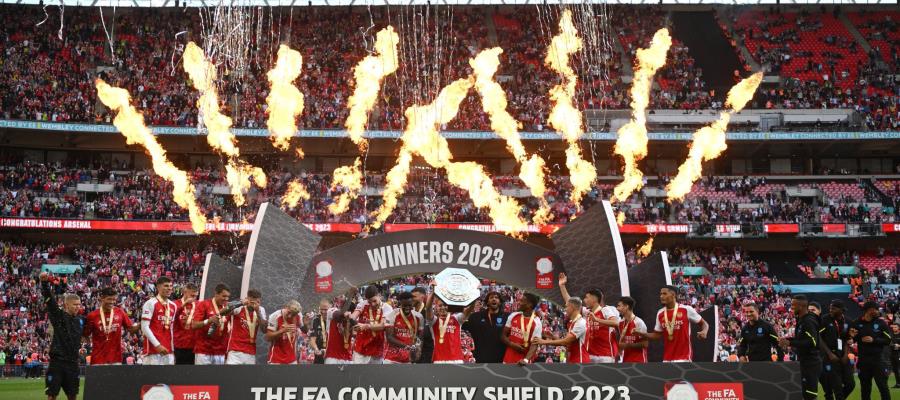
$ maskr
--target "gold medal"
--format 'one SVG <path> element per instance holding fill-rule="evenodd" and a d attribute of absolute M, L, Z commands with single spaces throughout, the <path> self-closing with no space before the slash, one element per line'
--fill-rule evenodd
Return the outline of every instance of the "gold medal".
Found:
<path fill-rule="evenodd" d="M 448 312 L 446 316 L 442 322 L 440 319 L 438 320 L 439 324 L 439 343 L 442 344 L 444 343 L 444 337 L 446 333 L 449 323 L 450 318 L 452 315 Z"/>
<path fill-rule="evenodd" d="M 257 314 L 255 311 L 251 313 L 249 312 L 247 307 L 245 305 L 244 310 L 245 318 L 247 319 L 248 323 L 249 336 L 251 340 L 255 340 L 256 329 L 258 321 L 257 320 Z"/>
<path fill-rule="evenodd" d="M 668 340 L 670 341 L 674 340 L 674 332 L 676 324 L 678 309 L 679 311 L 679 306 L 676 301 L 673 311 L 671 321 L 666 310 L 663 311 L 664 323 L 665 328 L 668 334 Z"/>
<path fill-rule="evenodd" d="M 524 314 L 520 314 L 520 329 L 523 333 L 523 347 L 527 348 L 529 345 L 530 337 L 530 333 L 532 329 L 534 321 L 535 315 L 535 311 L 532 311 L 527 328 L 526 330 L 524 319 L 525 319 Z"/>

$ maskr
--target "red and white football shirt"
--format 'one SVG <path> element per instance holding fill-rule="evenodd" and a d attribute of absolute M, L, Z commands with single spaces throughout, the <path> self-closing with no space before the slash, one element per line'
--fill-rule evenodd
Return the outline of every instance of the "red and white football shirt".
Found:
<path fill-rule="evenodd" d="M 259 334 L 259 328 L 266 318 L 265 310 L 261 305 L 257 311 L 251 311 L 243 306 L 234 310 L 230 320 L 231 327 L 227 347 L 227 351 L 234 351 L 252 355 L 256 355 L 256 339 Z M 251 331 L 253 332 L 252 338 Z"/>
<path fill-rule="evenodd" d="M 297 331 L 292 334 L 286 333 L 281 336 L 271 343 L 269 353 L 268 364 L 295 364 L 297 361 L 296 344 L 300 333 L 301 320 L 298 314 L 292 319 L 287 319 L 286 313 L 283 309 L 279 309 L 269 316 L 267 331 L 272 332 L 278 331 L 285 325 L 293 324 L 297 327 Z"/>
<path fill-rule="evenodd" d="M 336 308 L 332 308 L 328 310 L 327 327 L 327 337 L 325 358 L 330 358 L 338 360 L 352 361 L 352 349 L 351 345 L 352 335 L 352 328 L 350 328 L 347 319 L 342 323 L 336 323 L 333 319 L 334 313 L 340 311 Z"/>
<path fill-rule="evenodd" d="M 195 345 L 195 336 L 197 331 L 190 327 L 190 323 L 193 318 L 197 303 L 195 302 L 185 305 L 183 303 L 183 299 L 174 301 L 178 308 L 175 319 L 174 332 L 175 349 L 190 349 L 192 352 Z"/>
<path fill-rule="evenodd" d="M 101 319 L 101 309 L 95 310 L 87 315 L 83 333 L 84 336 L 90 336 L 92 345 L 91 358 L 91 365 L 95 365 L 121 363 L 123 359 L 122 354 L 122 344 L 123 328 L 129 328 L 133 326 L 133 323 L 123 310 L 117 307 L 113 307 L 108 313 L 104 311 Z"/>
<path fill-rule="evenodd" d="M 623 320 L 619 322 L 619 327 L 622 337 L 621 339 L 623 343 L 632 344 L 641 342 L 642 338 L 634 334 L 637 332 L 647 333 L 647 326 L 641 318 L 634 316 L 633 320 L 629 321 Z M 625 348 L 622 353 L 621 362 L 629 362 L 644 363 L 648 362 L 648 352 L 646 347 L 640 348 Z"/>
<path fill-rule="evenodd" d="M 574 335 L 577 340 L 567 346 L 567 363 L 577 364 L 590 362 L 590 358 L 585 350 L 586 339 L 587 323 L 584 318 L 579 316 L 577 320 L 569 322 L 567 335 Z"/>
<path fill-rule="evenodd" d="M 408 346 L 413 345 L 418 335 L 423 329 L 423 316 L 418 312 L 413 309 L 409 315 L 402 314 L 402 309 L 397 308 L 387 315 L 385 319 L 386 327 L 392 327 L 396 339 Z M 388 342 L 385 354 L 385 359 L 397 363 L 411 363 L 409 351 L 397 347 Z"/>
<path fill-rule="evenodd" d="M 434 347 L 432 357 L 432 361 L 436 363 L 443 362 L 460 362 L 464 361 L 461 340 L 461 322 L 464 317 L 464 313 L 448 314 L 441 318 L 434 316 L 432 318 L 432 335 L 434 343 Z M 444 334 L 441 336 L 441 326 L 444 326 Z M 443 343 L 440 339 L 443 338 Z"/>
<path fill-rule="evenodd" d="M 141 321 L 149 321 L 149 329 L 154 339 L 171 353 L 174 348 L 173 330 L 174 316 L 177 310 L 176 304 L 172 301 L 167 300 L 164 304 L 158 297 L 154 297 L 143 303 Z M 151 339 L 145 335 L 143 355 L 149 355 L 158 354 L 156 347 Z"/>
<path fill-rule="evenodd" d="M 510 364 L 517 363 L 525 358 L 528 349 L 533 343 L 533 339 L 541 337 L 542 329 L 542 325 L 541 318 L 535 313 L 529 316 L 525 316 L 519 311 L 512 313 L 508 318 L 505 326 L 510 328 L 509 338 L 510 342 L 522 345 L 526 342 L 524 338 L 529 337 L 528 346 L 525 346 L 526 353 L 521 353 L 508 346 L 504 355 L 503 363 Z"/>
<path fill-rule="evenodd" d="M 376 332 L 369 330 L 357 332 L 355 343 L 354 351 L 360 355 L 378 358 L 383 358 L 385 349 L 385 341 L 384 331 Z M 392 307 L 382 301 L 380 308 L 373 308 L 367 303 L 362 303 L 358 305 L 356 311 L 359 312 L 357 322 L 361 324 L 366 324 L 383 323 L 386 316 L 392 312 Z"/>
<path fill-rule="evenodd" d="M 199 328 L 196 334 L 194 353 L 206 355 L 225 355 L 227 348 L 227 342 L 229 335 L 228 329 L 230 316 L 220 317 L 220 324 L 217 325 L 212 335 L 208 335 L 210 327 L 206 326 Z M 219 306 L 213 303 L 215 299 L 208 299 L 199 302 L 196 306 L 197 308 L 194 314 L 194 321 L 201 322 L 209 319 L 220 312 L 227 304 Z"/>
<path fill-rule="evenodd" d="M 702 318 L 692 307 L 684 305 L 678 305 L 677 312 L 675 316 L 675 309 L 671 309 L 661 308 L 657 314 L 655 327 L 654 331 L 662 333 L 664 340 L 664 352 L 663 361 L 675 362 L 688 361 L 692 361 L 691 328 L 691 323 L 698 323 Z M 666 316 L 670 322 L 674 321 L 673 338 L 669 340 L 669 336 L 665 326 L 665 320 Z"/>
<path fill-rule="evenodd" d="M 615 307 L 609 306 L 605 306 L 593 311 L 584 308 L 587 327 L 587 339 L 585 347 L 589 356 L 598 357 L 606 357 L 615 358 L 618 354 L 618 345 L 616 335 L 616 329 L 608 326 L 602 325 L 588 314 L 593 313 L 597 319 L 604 320 L 608 320 L 618 318 L 619 314 Z"/>

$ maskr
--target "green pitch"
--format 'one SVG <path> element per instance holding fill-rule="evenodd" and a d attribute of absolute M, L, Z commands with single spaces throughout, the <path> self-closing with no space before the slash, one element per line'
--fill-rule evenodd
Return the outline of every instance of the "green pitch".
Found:
<path fill-rule="evenodd" d="M 0 378 L 0 400 L 45 400 L 43 379 Z M 857 382 L 857 387 L 847 400 L 859 400 L 860 398 L 858 379 Z M 891 398 L 896 399 L 900 398 L 900 389 L 895 389 L 891 388 Z M 889 386 L 893 386 L 896 383 L 892 374 L 889 380 Z M 84 381 L 82 377 L 81 390 L 81 395 L 79 395 L 79 399 L 83 398 Z M 877 400 L 878 396 L 877 388 L 873 388 L 873 398 Z M 66 397 L 61 393 L 58 399 L 62 400 Z M 819 398 L 823 398 L 820 387 Z"/>

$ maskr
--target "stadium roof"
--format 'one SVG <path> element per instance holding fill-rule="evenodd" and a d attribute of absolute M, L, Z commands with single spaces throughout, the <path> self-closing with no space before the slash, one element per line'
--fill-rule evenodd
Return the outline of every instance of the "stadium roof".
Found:
<path fill-rule="evenodd" d="M 394 6 L 435 4 L 452 5 L 513 5 L 536 4 L 573 4 L 592 3 L 623 4 L 675 4 L 679 5 L 698 4 L 721 4 L 730 5 L 777 4 L 778 0 L 363 0 L 45 0 L 0 0 L 0 3 L 31 5 L 97 6 L 116 7 L 176 7 L 180 6 L 197 7 L 208 7 L 223 4 L 255 6 L 343 6 L 390 5 Z M 847 5 L 860 4 L 896 4 L 896 0 L 839 0 L 835 1 L 821 0 L 781 0 L 780 4 L 812 5 L 835 4 Z"/>

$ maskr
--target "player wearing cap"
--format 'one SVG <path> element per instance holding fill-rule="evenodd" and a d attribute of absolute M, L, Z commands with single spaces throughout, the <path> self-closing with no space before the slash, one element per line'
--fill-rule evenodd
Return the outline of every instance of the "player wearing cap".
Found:
<path fill-rule="evenodd" d="M 882 357 L 885 347 L 891 343 L 892 339 L 889 326 L 879 317 L 880 313 L 877 303 L 868 300 L 863 306 L 863 315 L 851 325 L 850 337 L 858 344 L 858 374 L 860 382 L 861 400 L 867 400 L 871 399 L 872 380 L 874 380 L 881 396 L 881 400 L 887 400 L 891 398 L 887 382 L 889 371 L 888 366 L 884 361 Z"/>
<path fill-rule="evenodd" d="M 385 325 L 385 317 L 394 309 L 389 305 L 383 302 L 378 288 L 374 286 L 368 286 L 364 293 L 366 301 L 359 304 L 350 317 L 358 323 L 353 327 L 356 337 L 353 354 L 353 364 L 382 364 L 384 356 L 386 342 L 384 333 Z"/>
<path fill-rule="evenodd" d="M 542 325 L 541 318 L 537 315 L 536 308 L 540 302 L 540 297 L 531 293 L 524 293 L 518 300 L 518 311 L 512 313 L 507 320 L 501 339 L 507 348 L 504 356 L 503 363 L 524 365 L 533 362 L 538 347 L 533 344 L 533 340 L 540 337 L 542 332 Z"/>
<path fill-rule="evenodd" d="M 297 340 L 300 334 L 302 325 L 302 317 L 301 319 L 302 308 L 299 302 L 295 300 L 291 300 L 286 303 L 284 307 L 272 313 L 268 318 L 268 324 L 265 336 L 266 341 L 270 342 L 270 346 L 268 360 L 269 364 L 297 364 Z"/>
<path fill-rule="evenodd" d="M 173 350 L 174 344 L 173 325 L 175 321 L 174 317 L 177 310 L 176 304 L 168 299 L 172 292 L 172 281 L 168 277 L 162 276 L 157 279 L 155 284 L 157 295 L 145 302 L 142 308 L 141 325 L 141 331 L 144 337 L 144 365 L 174 365 L 174 360 Z"/>
<path fill-rule="evenodd" d="M 847 335 L 849 331 L 849 322 L 845 320 L 844 313 L 845 306 L 841 300 L 836 299 L 831 302 L 828 315 L 822 317 L 819 331 L 820 337 L 819 347 L 823 355 L 823 370 L 820 377 L 820 381 L 826 400 L 834 399 L 843 400 L 852 392 L 855 386 L 852 367 L 849 363 L 849 353 L 847 349 Z"/>
<path fill-rule="evenodd" d="M 688 362 L 692 361 L 691 324 L 697 324 L 701 327 L 697 334 L 698 338 L 703 339 L 707 337 L 709 326 L 692 306 L 680 305 L 677 301 L 678 290 L 675 286 L 667 285 L 660 289 L 660 301 L 663 306 L 657 313 L 654 331 L 649 333 L 634 333 L 649 340 L 656 340 L 663 339 L 664 347 L 663 362 Z"/>
<path fill-rule="evenodd" d="M 242 305 L 234 310 L 230 318 L 230 332 L 227 345 L 226 360 L 226 365 L 252 365 L 256 363 L 256 340 L 258 332 L 266 332 L 267 326 L 265 309 L 261 305 L 261 294 L 258 290 L 250 289 L 247 293 L 247 297 L 242 301 Z"/>
<path fill-rule="evenodd" d="M 585 338 L 587 329 L 586 322 L 582 315 L 582 310 L 583 304 L 580 298 L 574 297 L 570 297 L 566 302 L 566 315 L 568 320 L 567 331 L 565 337 L 558 339 L 543 339 L 539 337 L 533 340 L 535 345 L 564 346 L 566 349 L 566 362 L 572 364 L 590 363 L 590 360 L 584 348 L 586 344 Z"/>
<path fill-rule="evenodd" d="M 90 337 L 92 346 L 90 365 L 117 365 L 122 363 L 122 345 L 123 329 L 135 334 L 140 330 L 140 326 L 133 323 L 121 308 L 115 306 L 117 299 L 117 294 L 115 290 L 109 287 L 100 290 L 99 294 L 100 302 L 100 307 L 87 315 L 83 333 L 84 337 Z"/>
<path fill-rule="evenodd" d="M 191 324 L 196 310 L 198 290 L 197 286 L 192 283 L 189 283 L 184 286 L 181 299 L 175 301 L 177 308 L 174 326 L 175 363 L 178 365 L 192 365 L 196 362 L 193 350 L 196 343 L 195 338 L 196 333 Z"/>
<path fill-rule="evenodd" d="M 619 327 L 619 331 L 621 335 L 618 347 L 621 351 L 620 362 L 631 362 L 646 363 L 648 360 L 648 349 L 649 343 L 636 333 L 647 333 L 647 327 L 644 321 L 634 314 L 635 301 L 632 297 L 625 296 L 620 299 L 617 304 L 617 310 L 622 317 Z"/>
<path fill-rule="evenodd" d="M 223 311 L 228 307 L 231 292 L 227 285 L 219 283 L 214 290 L 215 294 L 213 298 L 202 301 L 196 304 L 197 309 L 191 324 L 197 335 L 194 349 L 196 365 L 224 365 L 229 331 L 230 315 Z"/>
<path fill-rule="evenodd" d="M 418 356 L 420 337 L 423 330 L 424 320 L 422 314 L 414 310 L 413 297 L 411 293 L 402 292 L 397 295 L 398 307 L 388 314 L 385 320 L 385 336 L 388 343 L 384 363 L 389 364 L 407 364 L 415 361 Z"/>
<path fill-rule="evenodd" d="M 585 348 L 592 363 L 615 363 L 619 352 L 618 348 L 617 331 L 620 321 L 618 312 L 615 307 L 605 305 L 603 291 L 598 288 L 592 288 L 585 293 L 583 301 L 584 307 L 583 313 L 585 317 L 587 326 L 586 341 Z M 566 287 L 567 277 L 563 272 L 558 275 L 558 281 L 563 300 L 567 302 L 570 296 Z"/>

